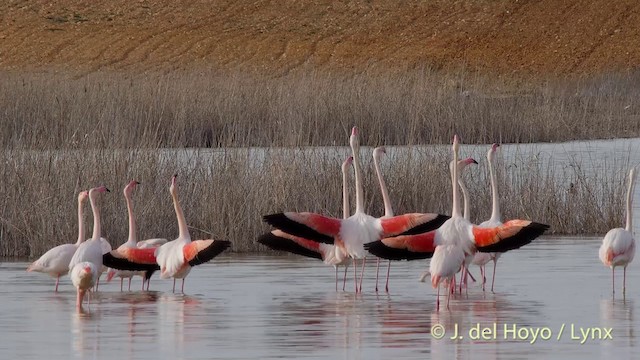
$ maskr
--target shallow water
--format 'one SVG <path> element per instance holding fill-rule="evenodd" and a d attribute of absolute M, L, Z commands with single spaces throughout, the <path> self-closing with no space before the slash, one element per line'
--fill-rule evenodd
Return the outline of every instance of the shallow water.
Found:
<path fill-rule="evenodd" d="M 343 358 L 348 359 L 437 358 L 518 359 L 539 358 L 548 355 L 565 359 L 600 358 L 640 358 L 636 329 L 640 324 L 633 314 L 640 311 L 640 286 L 637 262 L 629 266 L 626 300 L 621 299 L 622 271 L 617 271 L 615 301 L 611 293 L 611 272 L 600 263 L 597 254 L 601 239 L 544 237 L 521 249 L 507 253 L 499 260 L 495 294 L 483 292 L 478 284 L 472 284 L 467 295 L 455 295 L 447 311 L 444 298 L 440 312 L 435 311 L 435 292 L 428 283 L 418 283 L 419 274 L 428 266 L 426 261 L 393 263 L 391 293 L 374 292 L 375 271 L 369 267 L 363 295 L 355 295 L 350 277 L 346 292 L 334 290 L 334 271 L 318 261 L 295 257 L 222 255 L 212 262 L 195 268 L 187 278 L 184 295 L 171 293 L 172 282 L 153 278 L 150 292 L 140 292 L 140 278 L 134 279 L 132 292 L 120 292 L 118 282 L 103 284 L 93 299 L 86 315 L 75 312 L 75 293 L 67 277 L 62 281 L 59 294 L 53 292 L 54 281 L 45 275 L 25 272 L 26 262 L 5 262 L 0 265 L 0 359 L 150 359 Z M 582 344 L 571 336 L 572 323 L 574 336 L 580 337 L 579 328 L 611 328 L 612 339 L 604 340 L 605 331 Z M 509 329 L 531 327 L 549 328 L 539 333 L 552 339 L 532 341 L 522 329 L 515 339 L 505 328 Z M 497 335 L 488 334 L 486 339 L 470 339 L 469 330 L 476 326 L 492 328 L 496 322 Z M 437 324 L 445 326 L 446 338 L 439 340 L 432 338 L 431 327 Z M 451 340 L 456 324 L 463 339 Z M 479 278 L 479 271 L 474 266 L 473 274 Z M 565 328 L 557 341 L 563 323 Z"/>

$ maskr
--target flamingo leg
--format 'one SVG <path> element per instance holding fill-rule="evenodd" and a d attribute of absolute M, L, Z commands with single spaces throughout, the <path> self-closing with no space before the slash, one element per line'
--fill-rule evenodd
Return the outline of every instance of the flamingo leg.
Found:
<path fill-rule="evenodd" d="M 173 288 L 172 292 L 175 293 L 175 284 L 176 280 L 174 277 L 173 284 Z"/>
<path fill-rule="evenodd" d="M 96 282 L 95 289 L 96 293 L 98 291 L 99 285 L 100 276 L 98 276 L 98 278 Z"/>
<path fill-rule="evenodd" d="M 449 291 L 447 298 L 447 306 L 446 304 L 447 310 L 450 310 L 449 304 L 450 300 L 451 294 L 454 293 L 455 289 L 455 284 L 451 290 L 453 291 Z M 454 276 L 455 278 L 455 275 Z"/>
<path fill-rule="evenodd" d="M 128 282 L 128 291 L 131 291 L 131 277 L 129 277 Z"/>
<path fill-rule="evenodd" d="M 59 281 L 60 275 L 58 274 L 56 279 L 55 292 L 59 291 L 58 290 Z"/>
<path fill-rule="evenodd" d="M 359 286 L 359 291 L 362 292 L 362 286 L 364 274 L 364 272 L 366 264 L 366 255 L 363 259 L 363 263 L 362 266 L 360 279 Z"/>
<path fill-rule="evenodd" d="M 354 257 L 353 261 L 354 273 L 354 278 L 355 290 L 356 294 L 358 292 L 357 273 L 357 261 Z"/>
<path fill-rule="evenodd" d="M 343 280 L 343 286 L 342 290 L 345 291 L 346 283 L 347 276 L 348 266 L 345 266 L 345 268 Z"/>
<path fill-rule="evenodd" d="M 388 265 L 387 274 L 385 290 L 387 292 L 389 292 L 389 282 L 390 272 L 391 260 L 389 260 Z"/>
<path fill-rule="evenodd" d="M 615 267 L 612 267 L 612 282 L 613 286 L 612 287 L 612 292 L 614 298 L 615 296 Z"/>
<path fill-rule="evenodd" d="M 335 290 L 337 293 L 338 289 L 338 268 L 339 267 L 335 266 Z"/>
<path fill-rule="evenodd" d="M 150 277 L 147 281 L 147 285 L 146 290 L 149 291 L 150 283 Z"/>
<path fill-rule="evenodd" d="M 476 282 L 476 279 L 475 278 L 469 270 L 467 268 L 467 273 L 468 277 L 470 277 L 473 282 Z"/>
<path fill-rule="evenodd" d="M 492 284 L 491 291 L 493 294 L 494 290 L 495 274 L 496 270 L 497 260 L 494 259 L 494 265 L 492 277 Z"/>
<path fill-rule="evenodd" d="M 143 277 L 142 285 L 142 289 L 140 290 L 144 291 L 145 289 L 145 284 L 147 280 L 143 279 L 145 278 Z"/>
<path fill-rule="evenodd" d="M 485 290 L 485 283 L 486 278 L 484 274 L 484 266 L 482 265 L 481 264 L 480 269 L 482 280 L 482 287 L 483 293 Z"/>
<path fill-rule="evenodd" d="M 378 292 L 378 286 L 379 276 L 379 272 L 380 258 L 378 258 L 376 264 L 376 279 L 375 288 L 375 292 Z"/>
<path fill-rule="evenodd" d="M 624 266 L 623 271 L 623 299 L 626 293 L 626 266 Z"/>
<path fill-rule="evenodd" d="M 123 278 L 121 278 L 120 290 L 122 293 L 123 289 Z"/>
<path fill-rule="evenodd" d="M 439 297 L 440 291 L 440 285 L 438 284 L 437 288 L 437 292 L 436 307 L 436 311 L 439 311 L 439 307 L 440 301 Z"/>
<path fill-rule="evenodd" d="M 182 279 L 182 283 L 181 290 L 182 294 L 184 294 L 184 288 L 185 278 Z"/>

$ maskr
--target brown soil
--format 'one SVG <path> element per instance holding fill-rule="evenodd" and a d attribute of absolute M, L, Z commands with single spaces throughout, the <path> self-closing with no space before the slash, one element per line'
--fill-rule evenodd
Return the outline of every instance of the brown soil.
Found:
<path fill-rule="evenodd" d="M 551 0 L 531 1 L 513 0 L 419 1 L 381 0 L 363 1 L 312 0 L 304 1 L 282 0 L 108 0 L 5 0 L 0 3 L 0 70 L 64 69 L 84 73 L 101 70 L 166 71 L 197 68 L 254 70 L 268 73 L 281 74 L 303 68 L 355 70 L 373 67 L 400 69 L 423 67 L 443 69 L 464 67 L 469 70 L 506 75 L 546 75 L 589 74 L 632 69 L 640 65 L 640 2 L 633 0 Z"/>

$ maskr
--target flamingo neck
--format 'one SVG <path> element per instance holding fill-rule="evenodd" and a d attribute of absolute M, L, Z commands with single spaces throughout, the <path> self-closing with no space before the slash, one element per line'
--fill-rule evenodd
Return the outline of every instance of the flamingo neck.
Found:
<path fill-rule="evenodd" d="M 127 243 L 135 245 L 137 242 L 135 217 L 133 212 L 131 198 L 130 199 L 130 194 L 125 194 L 125 198 L 128 212 L 129 222 L 129 231 Z"/>
<path fill-rule="evenodd" d="M 343 218 L 346 219 L 351 216 L 350 215 L 350 207 L 348 189 L 348 184 L 347 173 L 348 169 L 344 168 L 343 169 L 342 173 L 343 175 L 342 189 L 343 205 Z"/>
<path fill-rule="evenodd" d="M 632 233 L 633 228 L 633 224 L 632 220 L 633 216 L 632 211 L 632 204 L 634 188 L 635 177 L 634 176 L 633 170 L 632 170 L 629 177 L 629 182 L 626 203 L 626 225 L 625 230 Z"/>
<path fill-rule="evenodd" d="M 353 161 L 355 177 L 356 197 L 356 208 L 355 213 L 364 213 L 363 187 L 362 184 L 360 163 L 359 162 L 359 145 L 352 145 Z"/>
<path fill-rule="evenodd" d="M 96 193 L 91 192 L 89 198 L 93 214 L 94 220 L 92 239 L 100 239 L 101 235 L 101 232 L 100 211 L 96 203 L 95 196 Z"/>
<path fill-rule="evenodd" d="M 463 202 L 463 216 L 466 220 L 470 220 L 470 214 L 469 195 L 466 186 L 465 186 L 463 181 L 460 179 L 458 182 L 461 191 Z"/>
<path fill-rule="evenodd" d="M 497 178 L 493 164 L 493 159 L 489 156 L 488 162 L 492 195 L 492 211 L 490 220 L 494 222 L 501 222 L 501 217 L 499 201 Z"/>
<path fill-rule="evenodd" d="M 83 201 L 79 199 L 78 204 L 78 238 L 76 244 L 77 245 L 79 245 L 84 241 L 85 237 L 85 230 L 83 218 Z"/>
<path fill-rule="evenodd" d="M 179 228 L 179 238 L 184 239 L 190 240 L 190 236 L 188 230 L 185 218 L 177 196 L 177 191 L 173 190 L 171 195 L 172 195 L 174 207 L 175 210 Z"/>
<path fill-rule="evenodd" d="M 384 205 L 385 217 L 391 217 L 394 215 L 386 184 L 380 169 L 379 160 L 377 156 L 374 156 L 374 165 L 375 169 L 378 179 L 382 195 Z"/>
<path fill-rule="evenodd" d="M 454 145 L 454 155 L 452 171 L 451 173 L 452 175 L 452 217 L 461 217 L 460 211 L 458 187 L 457 184 L 459 180 L 458 168 L 457 163 L 458 165 L 458 150 Z"/>

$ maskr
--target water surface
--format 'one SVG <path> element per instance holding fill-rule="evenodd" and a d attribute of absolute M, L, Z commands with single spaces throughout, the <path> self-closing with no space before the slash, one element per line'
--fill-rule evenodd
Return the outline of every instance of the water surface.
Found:
<path fill-rule="evenodd" d="M 355 295 L 350 277 L 345 292 L 334 290 L 334 271 L 317 260 L 282 256 L 246 256 L 223 254 L 212 262 L 195 268 L 187 278 L 184 295 L 171 293 L 172 281 L 153 278 L 150 292 L 139 291 L 140 279 L 134 279 L 131 292 L 119 292 L 119 283 L 104 284 L 93 298 L 87 314 L 77 314 L 75 308 L 75 293 L 67 277 L 62 281 L 59 294 L 53 292 L 54 281 L 43 274 L 25 273 L 26 262 L 5 262 L 0 265 L 0 359 L 239 359 L 256 358 L 269 359 L 330 358 L 353 359 L 430 358 L 521 359 L 548 357 L 568 359 L 599 358 L 640 358 L 636 328 L 640 323 L 633 315 L 640 310 L 640 275 L 637 262 L 629 266 L 626 299 L 621 298 L 622 270 L 618 270 L 616 298 L 611 295 L 611 272 L 600 263 L 597 254 L 601 239 L 544 237 L 521 249 L 507 253 L 499 260 L 495 293 L 483 292 L 478 284 L 472 284 L 467 294 L 452 297 L 450 310 L 435 311 L 435 292 L 428 283 L 420 283 L 417 279 L 428 263 L 423 261 L 393 263 L 390 293 L 374 292 L 375 271 L 368 271 L 363 294 Z M 513 337 L 504 338 L 504 328 L 548 328 L 552 336 L 549 340 Z M 579 338 L 579 328 L 611 328 L 611 340 L 591 339 L 580 345 L 581 339 L 571 339 L 571 324 Z M 498 332 L 487 339 L 469 339 L 469 330 L 476 326 L 492 328 L 495 322 Z M 430 330 L 436 323 L 445 326 L 446 338 L 435 340 Z M 456 324 L 463 339 L 451 340 Z M 557 337 L 563 323 L 566 327 L 558 342 Z M 478 269 L 473 267 L 473 274 L 479 277 Z"/>

